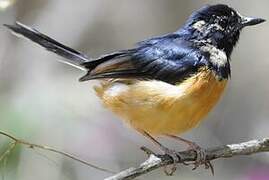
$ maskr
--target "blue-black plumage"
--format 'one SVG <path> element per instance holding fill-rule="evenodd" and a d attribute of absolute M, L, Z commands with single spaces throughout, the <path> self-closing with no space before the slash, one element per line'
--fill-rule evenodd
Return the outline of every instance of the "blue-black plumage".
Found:
<path fill-rule="evenodd" d="M 240 31 L 247 25 L 254 25 L 265 21 L 259 18 L 249 18 L 249 22 L 245 22 L 247 18 L 241 15 L 233 9 L 223 4 L 206 6 L 197 11 L 192 14 L 184 25 L 180 29 L 175 32 L 161 36 L 148 39 L 138 43 L 136 47 L 130 50 L 120 51 L 118 56 L 104 56 L 95 60 L 83 63 L 82 66 L 89 67 L 89 72 L 79 80 L 83 81 L 92 79 L 109 78 L 129 78 L 152 79 L 160 80 L 169 83 L 174 84 L 179 83 L 183 80 L 198 72 L 200 67 L 205 66 L 214 71 L 218 79 L 227 79 L 230 75 L 230 64 L 229 60 L 233 49 L 239 39 Z M 98 69 L 97 73 L 93 70 L 99 66 L 99 62 L 104 70 Z M 110 61 L 108 69 L 103 65 L 106 61 Z"/>
<path fill-rule="evenodd" d="M 222 4 L 206 6 L 194 12 L 180 29 L 172 33 L 157 37 L 152 38 L 139 42 L 134 48 L 115 52 L 103 55 L 96 59 L 90 59 L 82 53 L 66 46 L 43 34 L 34 29 L 19 23 L 12 25 L 5 25 L 10 29 L 17 34 L 21 35 L 37 43 L 48 50 L 66 58 L 65 62 L 88 72 L 79 80 L 82 81 L 97 79 L 101 79 L 101 84 L 94 88 L 105 106 L 124 119 L 129 125 L 148 137 L 161 147 L 164 151 L 174 159 L 177 155 L 154 139 L 150 134 L 155 135 L 164 135 L 175 138 L 175 135 L 185 132 L 197 126 L 201 121 L 216 104 L 224 91 L 229 77 L 231 73 L 230 66 L 230 57 L 234 47 L 238 41 L 241 30 L 245 27 L 258 24 L 266 21 L 260 18 L 244 17 L 232 8 Z M 198 155 L 202 155 L 201 148 L 197 148 L 197 160 L 196 165 L 205 164 L 213 169 L 210 163 L 200 157 L 200 162 Z M 193 142 L 183 140 L 193 147 L 198 147 Z"/>

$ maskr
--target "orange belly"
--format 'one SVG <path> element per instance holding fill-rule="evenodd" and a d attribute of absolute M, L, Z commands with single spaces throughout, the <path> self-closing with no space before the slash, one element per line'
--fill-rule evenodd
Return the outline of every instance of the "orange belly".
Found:
<path fill-rule="evenodd" d="M 102 100 L 105 106 L 117 114 L 132 127 L 138 130 L 143 130 L 153 135 L 170 134 L 180 134 L 197 126 L 218 101 L 226 86 L 227 80 L 218 80 L 210 70 L 204 68 L 198 73 L 177 85 L 173 85 L 160 81 L 152 80 L 148 81 L 128 80 L 111 80 L 103 81 L 100 86 L 95 88 L 98 95 Z"/>

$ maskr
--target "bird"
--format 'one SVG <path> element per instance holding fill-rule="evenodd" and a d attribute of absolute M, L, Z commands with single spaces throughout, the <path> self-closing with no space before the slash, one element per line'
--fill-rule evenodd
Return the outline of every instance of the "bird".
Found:
<path fill-rule="evenodd" d="M 156 137 L 165 136 L 184 142 L 197 151 L 197 160 L 200 154 L 200 160 L 196 162 L 195 168 L 203 163 L 212 166 L 210 163 L 203 160 L 203 154 L 200 147 L 196 143 L 182 138 L 178 136 L 197 127 L 220 99 L 224 92 L 231 75 L 231 54 L 239 39 L 241 31 L 246 27 L 263 23 L 266 19 L 243 16 L 239 12 L 225 4 L 215 4 L 213 5 L 206 5 L 193 12 L 183 25 L 179 29 L 174 32 L 149 38 L 139 42 L 133 47 L 128 49 L 115 51 L 95 58 L 91 58 L 79 51 L 73 49 L 55 40 L 33 28 L 18 22 L 12 25 L 4 25 L 14 33 L 31 40 L 52 52 L 57 54 L 62 57 L 61 61 L 80 69 L 87 73 L 78 80 L 82 81 L 96 80 L 100 83 L 94 87 L 97 95 L 101 100 L 104 106 L 119 116 L 123 121 L 159 146 L 164 153 L 170 155 L 175 162 L 177 157 L 174 151 L 166 147 L 156 140 Z M 176 169 L 173 166 L 172 172 Z"/>

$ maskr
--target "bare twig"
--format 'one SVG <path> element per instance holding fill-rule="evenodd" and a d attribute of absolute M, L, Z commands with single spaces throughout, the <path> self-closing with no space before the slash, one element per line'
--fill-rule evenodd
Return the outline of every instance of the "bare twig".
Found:
<path fill-rule="evenodd" d="M 4 153 L 1 154 L 0 158 L 0 162 L 2 162 L 5 158 L 9 156 L 9 155 L 15 147 L 17 143 L 18 142 L 13 141 L 15 142 L 11 142 L 8 147 L 4 152 Z"/>
<path fill-rule="evenodd" d="M 20 144 L 21 145 L 27 146 L 28 148 L 35 149 L 40 149 L 52 152 L 58 154 L 62 155 L 71 159 L 79 162 L 85 165 L 101 171 L 109 173 L 116 173 L 112 171 L 98 166 L 85 161 L 78 158 L 73 155 L 70 154 L 53 148 L 51 147 L 38 144 L 31 143 L 17 138 L 9 134 L 2 131 L 0 131 L 0 135 L 1 135 L 5 136 L 14 141 L 14 142 L 11 143 L 9 147 L 0 157 L 0 162 L 15 148 L 15 146 Z"/>
<path fill-rule="evenodd" d="M 228 158 L 239 155 L 250 155 L 256 153 L 265 152 L 269 152 L 269 138 L 266 139 L 254 140 L 236 144 L 225 145 L 213 148 L 206 149 L 206 160 L 212 160 L 220 158 Z M 164 166 L 171 165 L 173 162 L 170 156 L 164 155 L 158 155 L 151 153 L 149 156 L 149 158 L 137 167 L 132 167 L 117 174 L 107 178 L 104 180 L 130 180 L 154 170 Z M 180 159 L 177 163 L 184 163 L 196 160 L 197 156 L 196 152 L 192 150 L 187 151 L 177 152 Z"/>

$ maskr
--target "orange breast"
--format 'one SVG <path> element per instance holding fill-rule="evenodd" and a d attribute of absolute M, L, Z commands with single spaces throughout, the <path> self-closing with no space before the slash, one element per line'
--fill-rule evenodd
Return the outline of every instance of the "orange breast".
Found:
<path fill-rule="evenodd" d="M 179 134 L 191 129 L 198 125 L 200 121 L 204 118 L 212 108 L 218 101 L 226 86 L 227 80 L 218 80 L 210 70 L 204 68 L 198 73 L 177 85 L 173 85 L 160 81 L 153 80 L 149 81 L 121 80 L 113 80 L 103 81 L 100 86 L 95 88 L 98 95 L 103 101 L 104 105 L 123 118 L 124 121 L 132 127 L 139 130 L 144 130 L 154 135 L 169 134 Z"/>

